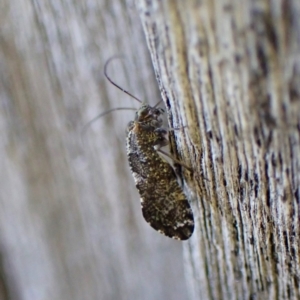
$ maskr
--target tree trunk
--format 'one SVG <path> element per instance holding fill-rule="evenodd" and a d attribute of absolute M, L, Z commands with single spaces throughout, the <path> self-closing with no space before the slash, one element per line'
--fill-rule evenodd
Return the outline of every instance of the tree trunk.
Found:
<path fill-rule="evenodd" d="M 178 156 L 184 163 L 192 166 L 193 173 L 183 169 L 184 187 L 193 208 L 196 222 L 196 229 L 193 236 L 185 246 L 186 267 L 190 299 L 300 299 L 299 237 L 300 163 L 300 2 L 296 0 L 284 1 L 156 1 L 141 0 L 137 3 L 162 96 L 167 107 L 171 126 L 184 128 L 173 132 Z"/>

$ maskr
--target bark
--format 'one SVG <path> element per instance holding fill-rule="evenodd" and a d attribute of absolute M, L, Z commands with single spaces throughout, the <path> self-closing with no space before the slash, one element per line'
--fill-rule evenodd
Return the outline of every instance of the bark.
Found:
<path fill-rule="evenodd" d="M 182 171 L 185 190 L 193 207 L 196 223 L 196 229 L 193 236 L 185 246 L 186 270 L 190 299 L 300 299 L 299 281 L 300 277 L 299 258 L 300 142 L 300 2 L 296 0 L 284 1 L 192 1 L 173 1 L 141 0 L 137 3 L 162 96 L 167 107 L 171 126 L 183 128 L 174 132 L 173 140 L 177 155 L 184 163 L 192 166 L 193 174 L 186 170 Z"/>
<path fill-rule="evenodd" d="M 139 104 L 111 85 L 103 75 L 104 63 L 113 55 L 121 54 L 126 58 L 112 61 L 108 71 L 113 80 L 140 98 L 155 103 L 160 98 L 140 20 L 132 1 L 91 1 L 39 0 L 34 1 L 2 0 L 0 6 L 0 97 L 1 103 L 0 176 L 0 299 L 60 299 L 106 299 L 184 299 L 186 294 L 183 267 L 181 242 L 171 240 L 155 232 L 143 219 L 140 208 L 139 199 L 127 164 L 125 145 L 125 130 L 127 123 L 135 114 L 131 111 L 115 112 L 92 124 L 85 134 L 81 135 L 82 127 L 95 116 L 109 108 L 124 106 L 138 107 Z"/>

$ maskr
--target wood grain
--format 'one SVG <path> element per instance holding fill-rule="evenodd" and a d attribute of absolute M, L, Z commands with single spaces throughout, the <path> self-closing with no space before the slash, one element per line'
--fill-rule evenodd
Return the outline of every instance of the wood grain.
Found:
<path fill-rule="evenodd" d="M 172 1 L 140 0 L 138 6 L 159 85 L 170 114 L 169 120 L 173 127 L 186 127 L 173 133 L 179 158 L 194 169 L 193 177 L 183 170 L 186 191 L 193 206 L 196 222 L 195 232 L 189 243 L 185 245 L 186 268 L 190 295 L 190 299 L 300 299 L 299 282 L 300 275 L 299 262 L 300 133 L 300 8 L 299 1 Z"/>
<path fill-rule="evenodd" d="M 5 0 L 1 2 L 0 65 L 1 133 L 0 146 L 0 183 L 1 212 L 0 225 L 0 269 L 2 299 L 26 299 L 30 300 L 77 299 L 183 299 L 186 293 L 183 269 L 181 243 L 159 235 L 143 220 L 138 194 L 134 186 L 126 159 L 125 138 L 126 125 L 134 116 L 133 111 L 117 112 L 107 116 L 92 124 L 81 138 L 81 131 L 84 125 L 98 114 L 110 108 L 123 106 L 138 107 L 137 103 L 110 84 L 103 75 L 104 64 L 112 55 L 121 54 L 126 59 L 112 61 L 108 71 L 112 79 L 142 99 L 154 103 L 160 98 L 139 17 L 132 1 L 27 1 Z"/>

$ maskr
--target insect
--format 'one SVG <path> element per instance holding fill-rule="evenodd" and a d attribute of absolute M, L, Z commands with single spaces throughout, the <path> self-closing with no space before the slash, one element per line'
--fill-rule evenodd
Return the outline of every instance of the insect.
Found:
<path fill-rule="evenodd" d="M 179 240 L 186 240 L 190 238 L 194 229 L 194 222 L 193 213 L 189 204 L 177 180 L 176 173 L 169 163 L 164 160 L 157 152 L 170 156 L 160 149 L 168 144 L 168 133 L 162 126 L 163 122 L 162 117 L 164 110 L 157 107 L 160 102 L 153 107 L 145 103 L 136 111 L 134 120 L 129 122 L 127 129 L 126 149 L 130 167 L 135 183 L 140 195 L 141 206 L 144 219 L 157 231 L 171 238 Z M 105 77 L 115 86 L 142 104 L 143 102 L 113 82 L 107 74 L 107 68 L 109 63 L 113 57 L 106 62 L 104 69 Z M 122 110 L 127 108 L 118 108 Z"/>

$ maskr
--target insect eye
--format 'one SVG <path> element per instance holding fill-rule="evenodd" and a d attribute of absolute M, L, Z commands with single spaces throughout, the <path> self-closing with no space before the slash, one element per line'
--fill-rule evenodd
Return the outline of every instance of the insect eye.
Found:
<path fill-rule="evenodd" d="M 160 109 L 154 109 L 151 111 L 151 115 L 156 118 L 160 116 L 162 113 Z"/>
<path fill-rule="evenodd" d="M 163 128 L 157 128 L 153 131 L 159 134 L 164 136 L 165 134 L 166 136 L 168 132 L 166 132 L 168 131 Z"/>
<path fill-rule="evenodd" d="M 153 115 L 155 115 L 157 117 L 163 114 L 164 114 L 164 109 L 160 108 L 158 108 L 153 111 Z"/>

